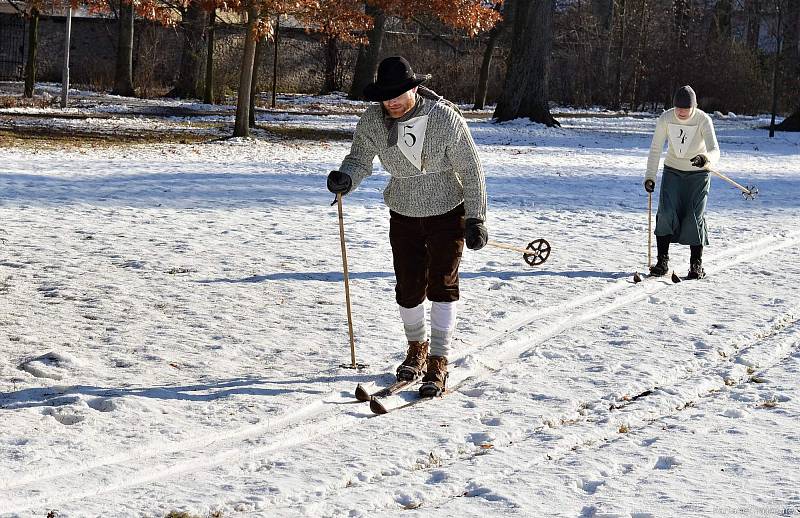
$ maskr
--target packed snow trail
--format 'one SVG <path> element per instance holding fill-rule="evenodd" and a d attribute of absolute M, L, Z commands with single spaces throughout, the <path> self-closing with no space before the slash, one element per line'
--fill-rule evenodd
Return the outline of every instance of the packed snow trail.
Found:
<path fill-rule="evenodd" d="M 0 506 L 0 513 L 14 513 L 59 505 L 107 493 L 112 493 L 216 466 L 239 463 L 247 459 L 277 451 L 302 447 L 329 435 L 356 431 L 367 413 L 349 410 L 348 400 L 329 392 L 325 397 L 302 404 L 296 411 L 269 419 L 264 423 L 241 429 L 202 436 L 172 444 L 150 444 L 130 452 L 100 459 L 66 470 L 42 474 L 30 474 L 5 481 L 0 486 L 4 498 Z M 538 312 L 509 326 L 476 346 L 470 347 L 454 362 L 448 390 L 457 392 L 481 382 L 524 354 L 528 355 L 554 337 L 584 323 L 592 321 L 643 300 L 665 289 L 677 289 L 670 282 L 634 284 L 623 278 L 607 289 Z M 784 237 L 771 236 L 751 245 L 725 251 L 723 257 L 713 258 L 715 276 L 724 276 L 727 268 L 798 245 L 800 234 L 795 233 Z M 695 398 L 718 388 L 718 376 L 700 375 L 696 383 L 686 380 L 684 392 Z M 596 442 L 608 436 L 575 432 L 578 443 L 570 445 L 567 449 Z M 565 315 L 552 323 L 530 330 L 528 326 L 545 318 L 585 306 L 589 308 Z M 568 411 L 554 422 L 574 424 L 575 415 Z M 682 368 L 663 379 L 671 384 L 678 384 Z M 644 418 L 624 415 L 629 422 L 640 423 Z M 616 422 L 604 429 L 606 434 L 616 426 Z M 666 408 L 681 407 L 674 400 Z M 527 333 L 522 337 L 514 337 L 519 330 Z M 488 364 L 481 361 L 483 357 L 492 357 Z M 587 402 L 589 408 L 601 402 Z M 656 410 L 656 417 L 648 416 L 650 420 L 661 417 Z M 94 484 L 88 483 L 90 477 L 98 481 Z M 430 405 L 439 405 L 441 401 L 431 401 Z M 656 401 L 656 397 L 648 396 L 648 401 Z M 594 420 L 587 427 L 596 427 Z M 75 492 L 74 487 L 86 488 Z M 791 320 L 794 313 L 785 316 Z"/>

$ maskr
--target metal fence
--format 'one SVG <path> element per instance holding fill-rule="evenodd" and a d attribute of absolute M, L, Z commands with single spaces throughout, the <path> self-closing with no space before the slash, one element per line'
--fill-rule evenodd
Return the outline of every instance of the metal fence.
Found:
<path fill-rule="evenodd" d="M 0 80 L 18 80 L 23 79 L 26 47 L 26 23 L 24 18 L 18 15 L 4 14 L 0 14 Z"/>

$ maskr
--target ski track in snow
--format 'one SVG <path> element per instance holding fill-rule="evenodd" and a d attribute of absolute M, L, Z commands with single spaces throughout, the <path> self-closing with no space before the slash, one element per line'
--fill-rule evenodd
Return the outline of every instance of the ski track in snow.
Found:
<path fill-rule="evenodd" d="M 628 466 L 604 456 L 612 448 L 643 477 L 647 466 L 665 476 L 693 463 L 678 450 L 637 458 L 627 439 L 645 433 L 644 446 L 666 442 L 658 427 L 685 421 L 688 410 L 718 405 L 735 389 L 747 397 L 749 387 L 790 366 L 798 351 L 798 298 L 789 288 L 800 274 L 794 264 L 798 249 L 796 179 L 776 172 L 796 168 L 798 144 L 786 136 L 769 142 L 740 121 L 719 121 L 718 134 L 728 163 L 741 163 L 741 174 L 766 184 L 758 201 L 747 205 L 727 185 L 714 179 L 709 217 L 714 246 L 705 253 L 709 279 L 676 284 L 658 278 L 635 285 L 629 279 L 642 254 L 641 173 L 649 139 L 649 122 L 626 117 L 616 121 L 579 119 L 556 131 L 518 121 L 500 125 L 470 122 L 489 175 L 492 238 L 508 243 L 545 236 L 555 248 L 548 264 L 529 271 L 517 255 L 498 252 L 465 253 L 458 346 L 447 397 L 376 418 L 349 396 L 357 381 L 384 383 L 390 377 L 378 367 L 353 375 L 316 367 L 343 360 L 339 246 L 322 174 L 344 156 L 346 145 L 326 143 L 232 143 L 122 150 L 115 156 L 91 151 L 0 153 L 7 160 L 0 205 L 3 217 L 0 302 L 10 348 L 0 366 L 0 414 L 15 420 L 0 435 L 7 454 L 0 482 L 0 514 L 29 516 L 57 508 L 60 516 L 162 514 L 179 507 L 197 513 L 321 516 L 417 515 L 435 508 L 456 516 L 519 512 L 525 515 L 673 515 L 688 508 L 678 483 L 666 481 L 672 507 L 660 500 L 635 508 L 636 495 L 619 472 Z M 385 178 L 379 172 L 348 199 L 346 220 L 359 357 L 391 364 L 401 352 L 387 333 L 398 333 L 380 192 Z M 356 118 L 266 115 L 270 123 L 351 130 Z M 745 419 L 750 409 L 734 405 L 719 411 L 723 419 Z M 760 487 L 765 499 L 792 485 L 783 481 Z M 612 486 L 630 495 L 618 503 L 606 494 Z M 685 251 L 676 247 L 672 265 L 682 264 Z M 594 469 L 603 458 L 614 469 Z M 778 407 L 791 397 L 776 393 Z M 390 401 L 403 405 L 407 392 Z"/>
<path fill-rule="evenodd" d="M 234 463 L 278 450 L 296 448 L 357 426 L 363 417 L 343 410 L 346 400 L 330 401 L 336 395 L 331 393 L 302 405 L 295 411 L 268 419 L 266 423 L 221 433 L 209 434 L 165 446 L 154 444 L 45 476 L 29 475 L 0 483 L 0 489 L 6 492 L 6 499 L 0 506 L 0 513 L 17 513 L 42 506 L 55 507 L 64 503 L 88 498 L 227 463 Z M 479 364 L 452 371 L 449 391 L 454 392 L 468 389 L 522 354 L 528 354 L 553 337 L 574 327 L 645 299 L 665 289 L 679 288 L 665 280 L 633 285 L 625 278 L 606 289 L 539 312 L 515 323 L 466 354 L 486 353 L 489 346 L 500 347 L 502 353 L 493 355 L 498 364 L 488 368 Z M 560 445 L 560 453 L 607 440 L 618 422 L 633 428 L 668 415 L 659 413 L 658 408 L 639 410 L 638 414 L 628 409 L 638 397 L 615 408 L 624 413 L 601 432 L 593 431 L 601 415 L 588 414 L 577 420 L 572 413 L 553 420 L 538 428 L 535 432 L 566 425 L 582 428 L 572 432 L 572 440 Z M 679 410 L 691 401 L 719 389 L 730 377 L 712 376 L 713 372 L 704 372 L 688 378 L 664 379 L 670 386 L 660 386 L 660 396 L 648 396 L 648 400 L 668 399 L 667 407 Z M 760 256 L 797 245 L 800 232 L 781 238 L 770 236 L 748 245 L 726 251 L 709 261 L 716 266 L 709 269 L 711 275 Z M 532 323 L 549 316 L 589 305 L 593 308 L 564 316 L 552 324 L 533 330 L 536 338 L 514 339 L 514 332 L 524 330 Z M 760 344 L 787 325 L 782 321 L 764 337 L 754 336 L 749 338 Z M 789 346 L 769 348 L 780 360 L 798 339 L 792 335 L 793 342 Z M 267 438 L 268 445 L 251 446 L 251 438 Z M 793 311 L 783 317 L 792 324 L 797 320 Z M 452 364 L 457 367 L 464 364 L 465 357 L 457 357 Z M 458 462 L 482 452 L 480 448 L 470 455 L 458 457 Z M 596 401 L 584 403 L 589 409 L 603 402 Z M 73 489 L 82 485 L 89 486 L 83 491 Z M 548 460 L 557 457 L 556 452 L 548 454 Z M 88 478 L 103 482 L 87 484 Z M 12 493 L 31 494 L 15 498 Z M 624 289 L 632 293 L 618 295 Z M 41 488 L 44 484 L 49 488 L 45 493 Z M 207 454 L 211 446 L 216 453 Z M 737 384 L 744 376 L 740 373 Z"/>

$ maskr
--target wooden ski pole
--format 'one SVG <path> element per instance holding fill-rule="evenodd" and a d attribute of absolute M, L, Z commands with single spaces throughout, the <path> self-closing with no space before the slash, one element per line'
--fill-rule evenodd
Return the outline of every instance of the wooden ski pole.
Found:
<path fill-rule="evenodd" d="M 529 255 L 535 252 L 532 250 L 497 242 L 492 241 L 488 241 L 487 244 L 491 246 L 508 250 L 515 251 L 520 253 Z"/>
<path fill-rule="evenodd" d="M 545 240 L 540 238 L 530 242 L 526 248 L 519 247 L 493 241 L 488 241 L 487 245 L 507 250 L 515 251 L 523 254 L 523 259 L 531 266 L 537 266 L 543 264 L 549 257 L 551 249 L 550 244 Z"/>
<path fill-rule="evenodd" d="M 339 228 L 343 269 L 348 326 L 351 352 L 351 365 L 343 364 L 340 367 L 356 369 L 365 367 L 365 365 L 356 363 L 355 346 L 352 319 L 351 303 L 349 285 L 349 279 L 344 230 L 342 195 L 340 193 L 336 195 L 338 211 Z"/>
<path fill-rule="evenodd" d="M 708 169 L 708 172 L 712 173 L 722 179 L 741 190 L 743 194 L 753 199 L 758 192 L 758 190 L 753 187 L 748 188 L 743 186 L 722 173 L 713 169 Z"/>

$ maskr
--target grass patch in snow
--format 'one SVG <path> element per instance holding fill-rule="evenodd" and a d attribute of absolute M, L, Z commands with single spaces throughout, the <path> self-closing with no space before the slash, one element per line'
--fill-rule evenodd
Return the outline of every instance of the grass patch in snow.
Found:
<path fill-rule="evenodd" d="M 0 147 L 48 148 L 64 149 L 89 145 L 93 146 L 108 147 L 142 144 L 191 144 L 211 140 L 210 135 L 192 132 L 146 131 L 127 132 L 123 131 L 81 130 L 77 131 L 73 128 L 65 128 L 29 126 L 10 129 L 0 129 Z"/>

